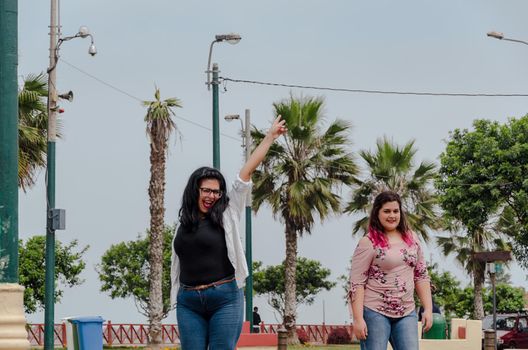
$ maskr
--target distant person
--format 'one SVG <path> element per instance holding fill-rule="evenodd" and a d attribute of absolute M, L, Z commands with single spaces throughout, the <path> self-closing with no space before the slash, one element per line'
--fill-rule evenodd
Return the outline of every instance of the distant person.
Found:
<path fill-rule="evenodd" d="M 432 283 L 431 282 L 430 289 L 431 287 L 432 306 L 432 313 L 441 314 L 441 312 L 440 308 L 436 304 L 434 300 L 434 295 L 436 292 L 436 286 Z M 419 309 L 418 317 L 418 321 L 421 321 L 422 319 L 422 315 L 424 311 L 424 308 L 422 304 Z"/>
<path fill-rule="evenodd" d="M 353 254 L 350 276 L 349 303 L 353 317 L 353 331 L 356 338 L 360 340 L 361 350 L 386 350 L 389 340 L 394 350 L 418 350 L 418 335 L 417 318 L 414 301 L 415 288 L 425 310 L 423 314 L 423 330 L 428 331 L 432 325 L 432 307 L 429 277 L 421 248 L 418 239 L 408 226 L 400 197 L 396 192 L 384 191 L 375 197 L 370 215 L 367 235 L 360 240 Z"/>
<path fill-rule="evenodd" d="M 247 196 L 251 190 L 251 175 L 264 159 L 269 149 L 275 140 L 287 131 L 284 120 L 278 116 L 261 142 L 251 155 L 240 171 L 231 189 L 227 191 L 226 181 L 218 169 L 202 167 L 194 171 L 189 178 L 183 194 L 181 207 L 179 211 L 179 225 L 172 244 L 171 290 L 171 303 L 176 302 L 177 320 L 182 350 L 234 350 L 240 334 L 243 321 L 243 297 L 242 288 L 248 275 L 247 265 L 238 228 L 240 219 L 244 210 Z"/>
<path fill-rule="evenodd" d="M 258 312 L 258 307 L 255 306 L 253 309 L 253 332 L 255 333 L 259 333 L 260 331 L 260 325 L 262 321 L 260 316 Z"/>

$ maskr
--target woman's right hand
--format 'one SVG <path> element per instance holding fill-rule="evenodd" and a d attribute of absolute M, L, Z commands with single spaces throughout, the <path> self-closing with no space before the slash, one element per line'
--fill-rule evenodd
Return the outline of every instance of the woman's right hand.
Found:
<path fill-rule="evenodd" d="M 356 320 L 354 320 L 353 325 L 353 332 L 356 339 L 360 340 L 364 340 L 366 339 L 368 335 L 368 331 L 366 323 L 363 318 L 359 318 Z"/>

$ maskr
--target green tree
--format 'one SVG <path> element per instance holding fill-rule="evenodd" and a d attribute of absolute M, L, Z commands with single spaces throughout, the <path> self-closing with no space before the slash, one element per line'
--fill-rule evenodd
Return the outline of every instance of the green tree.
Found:
<path fill-rule="evenodd" d="M 311 233 L 317 215 L 321 221 L 333 214 L 339 214 L 341 210 L 341 199 L 339 195 L 342 185 L 350 185 L 357 172 L 357 167 L 352 156 L 347 149 L 349 143 L 348 134 L 351 125 L 343 121 L 335 120 L 323 131 L 322 98 L 291 98 L 273 104 L 275 115 L 281 115 L 286 122 L 289 132 L 271 146 L 268 156 L 253 176 L 253 208 L 257 212 L 265 201 L 269 204 L 274 216 L 279 218 L 284 223 L 286 242 L 285 275 L 285 309 L 283 323 L 288 332 L 288 343 L 298 343 L 295 332 L 296 306 L 296 276 L 297 238 L 305 233 Z M 265 135 L 262 131 L 255 129 L 251 132 L 256 144 L 259 144 Z"/>
<path fill-rule="evenodd" d="M 322 290 L 329 290 L 337 284 L 328 280 L 331 273 L 329 269 L 323 268 L 320 262 L 302 257 L 298 257 L 296 267 L 296 303 L 310 305 L 314 302 L 315 296 Z M 284 319 L 285 313 L 285 263 L 278 265 L 270 266 L 263 268 L 261 261 L 253 262 L 254 278 L 254 289 L 257 295 L 266 295 L 268 298 L 268 302 Z"/>
<path fill-rule="evenodd" d="M 47 107 L 46 100 L 48 93 L 46 76 L 42 73 L 37 75 L 28 75 L 24 80 L 23 85 L 18 94 L 18 112 L 19 122 L 18 127 L 19 149 L 18 172 L 18 184 L 21 189 L 25 191 L 35 183 L 38 171 L 46 166 L 47 138 Z"/>
<path fill-rule="evenodd" d="M 460 287 L 460 281 L 448 271 L 438 271 L 438 264 L 434 264 L 428 267 L 431 281 L 435 288 L 433 296 L 436 304 L 441 307 L 445 317 L 449 319 L 456 315 L 456 306 L 459 301 L 460 295 L 462 291 Z"/>
<path fill-rule="evenodd" d="M 163 300 L 162 287 L 163 265 L 162 266 L 164 217 L 165 211 L 164 201 L 166 157 L 168 149 L 168 141 L 172 132 L 177 128 L 172 118 L 175 114 L 173 109 L 182 105 L 177 98 L 171 98 L 161 101 L 160 92 L 157 88 L 155 94 L 155 100 L 142 102 L 148 108 L 145 120 L 147 125 L 146 129 L 150 142 L 150 178 L 148 191 L 150 203 L 150 231 L 149 262 L 150 266 L 149 273 L 149 316 L 149 347 L 159 349 L 162 339 Z"/>
<path fill-rule="evenodd" d="M 502 179 L 496 178 L 497 168 L 503 166 L 499 160 L 501 152 L 500 127 L 498 123 L 485 120 L 477 120 L 473 122 L 474 131 L 462 130 L 457 129 L 450 134 L 446 149 L 440 156 L 441 165 L 436 183 L 441 205 L 444 210 L 445 217 L 450 224 L 451 236 L 438 238 L 438 243 L 446 256 L 454 252 L 457 259 L 471 275 L 473 279 L 475 312 L 473 318 L 482 319 L 484 315 L 482 287 L 483 288 L 485 267 L 483 262 L 477 261 L 473 258 L 475 252 L 490 250 L 504 250 L 509 248 L 498 228 L 499 219 L 504 211 L 504 200 L 501 189 L 504 184 Z"/>
<path fill-rule="evenodd" d="M 402 204 L 405 209 L 410 227 L 426 241 L 429 239 L 428 231 L 441 228 L 440 217 L 437 210 L 437 200 L 433 188 L 433 181 L 436 175 L 436 166 L 433 162 L 422 161 L 416 168 L 415 159 L 417 149 L 414 145 L 414 141 L 409 141 L 402 148 L 385 137 L 377 140 L 375 152 L 364 150 L 360 151 L 360 155 L 367 165 L 367 176 L 363 179 L 356 179 L 351 200 L 344 211 L 352 214 L 359 213 L 363 216 L 355 224 L 353 230 L 354 235 L 359 231 L 363 234 L 367 233 L 369 216 L 374 198 L 382 191 L 391 190 L 396 192 L 402 197 Z"/>
<path fill-rule="evenodd" d="M 482 165 L 482 172 L 490 172 L 484 183 L 500 198 L 500 217 L 496 227 L 497 231 L 513 237 L 513 251 L 517 259 L 524 267 L 528 267 L 528 132 L 528 115 L 518 118 L 512 118 L 503 124 L 482 120 L 475 123 L 475 130 L 484 134 L 495 143 L 491 151 L 492 156 L 485 159 L 486 163 Z"/>
<path fill-rule="evenodd" d="M 456 317 L 463 318 L 472 318 L 472 316 L 475 312 L 475 304 L 474 302 L 475 298 L 474 291 L 474 287 L 468 286 L 461 290 L 460 294 L 459 294 L 457 303 L 454 306 L 454 310 Z"/>
<path fill-rule="evenodd" d="M 497 313 L 510 313 L 520 311 L 524 309 L 524 289 L 520 287 L 515 287 L 504 284 L 498 284 L 496 287 L 496 307 Z M 459 317 L 471 317 L 475 312 L 474 295 L 474 291 L 473 287 L 469 286 L 462 290 L 454 307 L 456 316 Z M 491 289 L 484 288 L 483 291 L 484 308 L 485 314 L 492 314 L 493 310 L 492 300 L 493 296 Z"/>
<path fill-rule="evenodd" d="M 43 282 L 45 278 L 45 236 L 34 236 L 25 241 L 19 239 L 19 282 L 25 288 L 24 293 L 24 307 L 26 313 L 33 313 L 44 308 L 45 287 Z M 60 241 L 56 240 L 55 247 L 55 280 L 57 285 L 55 289 L 55 302 L 59 302 L 63 294 L 62 286 L 74 287 L 84 282 L 80 277 L 81 272 L 85 269 L 85 264 L 82 258 L 88 247 L 78 249 L 78 241 L 74 240 L 68 244 L 64 245 Z"/>
<path fill-rule="evenodd" d="M 101 263 L 97 266 L 97 271 L 102 284 L 101 291 L 109 293 L 111 299 L 120 298 L 127 298 L 132 297 L 139 312 L 148 318 L 149 312 L 149 293 L 150 287 L 149 276 L 150 268 L 148 256 L 149 256 L 150 236 L 147 231 L 146 237 L 138 236 L 136 240 L 118 243 L 111 246 L 103 255 L 101 259 Z M 163 297 L 163 319 L 171 311 L 170 298 L 171 281 L 170 277 L 171 255 L 171 245 L 175 230 L 175 226 L 165 226 L 163 234 L 163 259 L 162 257 L 163 269 L 162 289 Z"/>
<path fill-rule="evenodd" d="M 523 311 L 525 303 L 524 300 L 525 290 L 521 287 L 514 287 L 510 285 L 501 283 L 496 285 L 496 307 L 497 313 L 511 313 Z M 493 294 L 491 288 L 486 288 L 484 296 L 484 306 L 486 314 L 491 314 L 493 311 Z"/>

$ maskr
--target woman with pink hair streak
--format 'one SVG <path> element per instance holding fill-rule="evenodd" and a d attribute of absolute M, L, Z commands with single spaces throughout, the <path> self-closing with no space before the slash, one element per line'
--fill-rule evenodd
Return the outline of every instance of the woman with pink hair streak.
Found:
<path fill-rule="evenodd" d="M 384 191 L 375 198 L 369 221 L 368 234 L 360 240 L 353 255 L 350 277 L 349 303 L 353 320 L 353 329 L 355 337 L 360 340 L 361 350 L 386 350 L 389 341 L 394 350 L 418 350 L 418 337 L 417 316 L 415 311 L 414 294 L 415 289 L 424 308 L 424 312 L 422 316 L 423 330 L 428 331 L 432 325 L 432 308 L 430 282 L 422 250 L 417 237 L 409 228 L 402 207 L 400 195 L 391 191 Z"/>

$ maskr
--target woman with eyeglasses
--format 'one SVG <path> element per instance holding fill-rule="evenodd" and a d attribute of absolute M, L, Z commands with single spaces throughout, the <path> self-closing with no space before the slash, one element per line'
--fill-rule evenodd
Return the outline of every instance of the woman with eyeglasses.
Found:
<path fill-rule="evenodd" d="M 201 167 L 192 173 L 185 188 L 179 213 L 179 225 L 173 243 L 171 277 L 172 284 L 171 303 L 176 302 L 177 320 L 182 350 L 234 350 L 239 337 L 243 321 L 243 288 L 248 271 L 239 231 L 239 222 L 245 207 L 247 195 L 251 190 L 251 175 L 264 159 L 273 142 L 281 135 L 288 132 L 284 122 L 279 115 L 274 121 L 266 136 L 254 151 L 240 171 L 230 190 L 227 191 L 226 182 L 222 174 L 216 169 L 208 167 Z"/>

